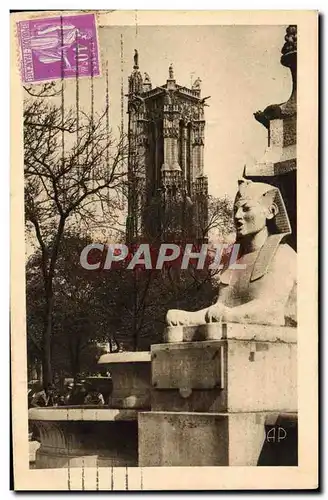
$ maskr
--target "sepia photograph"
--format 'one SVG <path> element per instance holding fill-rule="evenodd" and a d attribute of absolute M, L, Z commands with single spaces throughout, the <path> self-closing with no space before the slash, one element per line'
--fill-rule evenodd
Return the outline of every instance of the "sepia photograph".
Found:
<path fill-rule="evenodd" d="M 308 324 L 313 325 L 312 335 L 317 343 L 316 266 L 305 275 L 309 252 L 317 249 L 317 12 L 305 11 L 269 14 L 218 13 L 210 22 L 211 13 L 153 12 L 45 11 L 12 14 L 12 106 L 19 134 L 12 139 L 12 222 L 22 247 L 12 251 L 12 334 L 11 338 L 15 483 L 22 489 L 136 489 L 219 489 L 220 474 L 229 474 L 222 489 L 315 488 L 317 484 L 317 352 L 303 343 Z M 304 441 L 298 418 L 303 412 L 307 384 L 312 384 L 312 431 Z M 306 443 L 311 443 L 311 465 L 304 460 Z M 197 467 L 198 483 L 183 481 Z M 312 379 L 302 372 L 308 355 Z M 312 244 L 303 243 L 312 230 Z M 201 474 L 212 471 L 209 482 Z"/>

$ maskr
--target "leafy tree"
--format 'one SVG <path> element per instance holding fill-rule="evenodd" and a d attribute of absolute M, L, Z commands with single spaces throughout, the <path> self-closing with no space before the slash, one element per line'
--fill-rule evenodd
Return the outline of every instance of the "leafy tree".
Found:
<path fill-rule="evenodd" d="M 98 342 L 108 340 L 110 336 L 110 315 L 106 306 L 102 301 L 103 292 L 109 285 L 110 275 L 86 270 L 80 265 L 80 254 L 84 247 L 92 242 L 91 237 L 82 237 L 76 234 L 65 234 L 61 240 L 53 283 L 53 310 L 51 330 L 51 365 L 55 373 L 63 373 L 74 377 L 82 371 L 86 372 L 94 370 L 95 361 L 100 352 Z M 43 278 L 41 269 L 42 259 L 42 252 L 38 249 L 29 259 L 27 265 L 27 323 L 28 357 L 32 362 L 36 359 L 42 359 L 43 318 L 46 298 L 43 292 Z"/>

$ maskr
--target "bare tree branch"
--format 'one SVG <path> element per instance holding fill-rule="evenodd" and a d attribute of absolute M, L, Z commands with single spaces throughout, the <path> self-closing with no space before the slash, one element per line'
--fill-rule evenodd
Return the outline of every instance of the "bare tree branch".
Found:
<path fill-rule="evenodd" d="M 29 96 L 24 103 L 24 136 L 25 202 L 26 224 L 31 223 L 36 239 L 41 250 L 42 266 L 45 294 L 45 322 L 43 335 L 44 369 L 46 383 L 51 382 L 51 346 L 53 303 L 53 285 L 61 242 L 66 229 L 74 225 L 95 226 L 101 223 L 103 218 L 112 219 L 112 224 L 117 221 L 117 203 L 110 201 L 111 210 L 108 209 L 109 192 L 115 192 L 120 189 L 125 178 L 125 174 L 119 167 L 126 162 L 128 150 L 125 136 L 117 141 L 108 129 L 106 121 L 107 109 L 91 118 L 83 111 L 65 109 L 64 116 L 60 106 L 44 98 L 59 95 L 61 91 L 51 84 L 46 84 L 38 89 L 28 87 L 24 88 Z M 61 148 L 64 139 L 65 151 Z"/>

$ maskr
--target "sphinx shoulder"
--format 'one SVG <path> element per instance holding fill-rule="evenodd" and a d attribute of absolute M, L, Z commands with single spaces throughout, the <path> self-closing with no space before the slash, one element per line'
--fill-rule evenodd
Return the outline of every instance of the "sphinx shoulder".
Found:
<path fill-rule="evenodd" d="M 288 274 L 293 273 L 296 278 L 297 254 L 291 246 L 286 243 L 281 243 L 278 247 L 274 256 L 273 261 L 273 266 L 278 269 L 282 272 L 288 272 Z"/>
<path fill-rule="evenodd" d="M 296 261 L 297 257 L 297 253 L 295 251 L 289 244 L 285 243 L 280 243 L 277 249 L 276 254 L 276 258 L 281 259 L 285 258 L 292 261 Z"/>

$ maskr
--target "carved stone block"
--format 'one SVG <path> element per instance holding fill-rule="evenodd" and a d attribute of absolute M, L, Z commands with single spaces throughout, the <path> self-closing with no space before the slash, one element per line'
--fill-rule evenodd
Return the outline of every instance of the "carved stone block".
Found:
<path fill-rule="evenodd" d="M 177 412 L 147 412 L 138 414 L 139 440 L 139 467 L 176 466 L 245 466 L 268 465 L 297 465 L 297 418 L 295 414 L 285 415 L 280 418 L 277 426 L 267 424 L 268 415 L 264 413 L 242 413 L 228 414 L 224 413 L 216 414 Z"/>
<path fill-rule="evenodd" d="M 260 336 L 255 328 L 251 335 L 253 325 L 230 325 L 224 332 L 225 338 L 217 341 L 203 341 L 153 345 L 151 349 L 152 357 L 152 377 L 151 408 L 155 411 L 236 412 L 269 411 L 297 411 L 297 346 L 295 338 L 296 329 L 288 328 L 289 338 L 283 336 L 282 328 L 278 327 L 275 337 L 273 333 L 276 327 L 256 327 L 271 331 L 271 339 Z"/>

